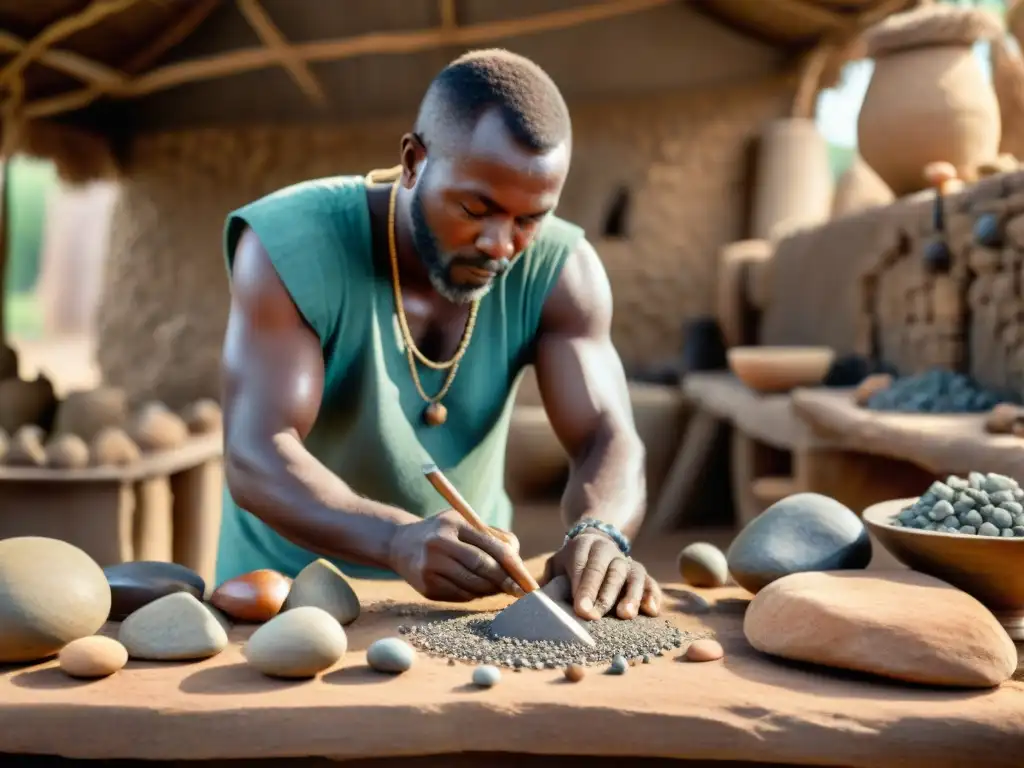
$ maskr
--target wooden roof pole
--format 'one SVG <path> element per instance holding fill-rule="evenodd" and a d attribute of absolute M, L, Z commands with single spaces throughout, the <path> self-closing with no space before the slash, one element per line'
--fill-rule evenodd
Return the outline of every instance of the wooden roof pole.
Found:
<path fill-rule="evenodd" d="M 125 75 L 132 76 L 147 69 L 162 56 L 190 35 L 213 12 L 222 0 L 197 0 L 194 4 L 172 25 L 161 35 L 131 58 L 121 69 Z M 25 109 L 27 118 L 41 117 L 82 108 L 109 92 L 109 88 L 94 81 L 90 87 L 54 98 L 64 99 L 63 108 L 59 110 L 37 114 L 30 108 Z"/>
<path fill-rule="evenodd" d="M 447 30 L 454 30 L 458 25 L 457 14 L 455 4 L 455 0 L 439 0 L 439 13 L 441 21 L 441 28 Z"/>
<path fill-rule="evenodd" d="M 300 89 L 314 105 L 321 106 L 327 104 L 327 98 L 320 84 L 305 61 L 297 55 L 280 30 L 257 0 L 236 0 L 236 5 L 245 19 L 267 49 L 276 54 L 281 65 L 288 73 Z"/>
<path fill-rule="evenodd" d="M 24 69 L 55 43 L 77 32 L 93 26 L 106 17 L 120 12 L 134 4 L 138 0 L 94 0 L 91 4 L 79 13 L 63 17 L 47 27 L 29 42 L 9 61 L 0 70 L 0 86 L 10 86 L 15 79 L 20 76 Z"/>
<path fill-rule="evenodd" d="M 369 33 L 346 38 L 291 44 L 290 49 L 302 62 L 335 61 L 362 55 L 383 54 L 407 54 L 431 50 L 450 45 L 476 46 L 511 37 L 568 29 L 588 23 L 611 19 L 671 4 L 679 0 L 600 0 L 585 5 L 521 17 L 448 28 L 440 26 L 418 30 Z M 28 118 L 42 118 L 81 108 L 104 95 L 120 98 L 138 97 L 188 83 L 210 80 L 279 65 L 279 55 L 262 46 L 168 64 L 136 77 L 117 89 L 105 92 L 93 86 L 84 89 L 26 103 L 23 114 Z"/>
<path fill-rule="evenodd" d="M 125 75 L 115 69 L 70 51 L 54 50 L 41 51 L 37 58 L 40 63 L 88 83 L 107 88 L 117 87 L 125 82 Z M 0 29 L 0 52 L 17 54 L 25 50 L 29 43 L 6 31 Z"/>

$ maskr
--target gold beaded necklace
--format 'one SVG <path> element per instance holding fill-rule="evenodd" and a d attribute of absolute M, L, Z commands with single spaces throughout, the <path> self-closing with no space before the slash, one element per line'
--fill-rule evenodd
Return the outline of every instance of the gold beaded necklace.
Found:
<path fill-rule="evenodd" d="M 396 313 L 413 382 L 421 398 L 429 404 L 424 413 L 424 421 L 431 426 L 443 425 L 447 418 L 447 408 L 440 402 L 448 392 L 455 378 L 461 361 L 469 345 L 476 322 L 479 306 L 479 300 L 475 300 L 471 303 L 469 314 L 461 340 L 452 358 L 444 362 L 436 362 L 428 358 L 419 350 L 414 341 L 406 318 L 400 283 L 396 241 L 396 205 L 399 182 L 395 181 L 392 185 L 389 204 L 388 223 L 389 252 L 392 274 Z M 448 370 L 442 389 L 433 397 L 427 395 L 421 383 L 416 365 L 417 361 L 434 370 Z"/>

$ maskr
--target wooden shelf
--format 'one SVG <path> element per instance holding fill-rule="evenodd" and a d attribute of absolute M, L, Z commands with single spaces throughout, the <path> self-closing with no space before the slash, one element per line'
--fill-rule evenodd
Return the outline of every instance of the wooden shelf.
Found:
<path fill-rule="evenodd" d="M 75 483 L 102 482 L 134 482 L 157 476 L 171 475 L 221 457 L 223 450 L 223 434 L 218 433 L 190 438 L 186 444 L 179 448 L 164 452 L 144 454 L 139 461 L 125 467 L 94 467 L 72 470 L 49 468 L 0 466 L 0 484 L 11 481 L 22 482 L 36 481 L 50 483 L 71 482 Z"/>
<path fill-rule="evenodd" d="M 682 384 L 684 396 L 695 406 L 731 423 L 734 427 L 748 436 L 780 450 L 792 450 L 796 448 L 828 447 L 830 442 L 814 433 L 797 417 L 792 408 L 792 397 L 788 394 L 761 395 L 751 390 L 730 373 L 724 372 L 686 374 Z"/>
<path fill-rule="evenodd" d="M 1024 478 L 1024 440 L 1015 436 L 988 434 L 983 427 L 987 414 L 912 414 L 875 411 L 859 407 L 853 402 L 851 390 L 808 390 L 796 390 L 792 396 L 793 411 L 816 432 L 842 449 L 904 460 L 936 474 L 953 473 L 963 475 L 970 471 L 998 472 L 1019 480 Z"/>

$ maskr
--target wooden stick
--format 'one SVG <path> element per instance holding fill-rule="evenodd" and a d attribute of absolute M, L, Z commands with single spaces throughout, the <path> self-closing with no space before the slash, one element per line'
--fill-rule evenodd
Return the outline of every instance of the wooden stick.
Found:
<path fill-rule="evenodd" d="M 442 29 L 449 30 L 453 30 L 458 26 L 456 9 L 455 4 L 455 0 L 439 0 L 439 6 Z"/>
<path fill-rule="evenodd" d="M 292 44 L 292 51 L 303 61 L 334 61 L 370 54 L 408 54 L 449 46 L 475 46 L 507 38 L 571 28 L 587 23 L 610 19 L 671 4 L 677 0 L 605 0 L 587 6 L 537 14 L 529 17 L 489 22 L 447 29 L 439 27 L 413 31 L 372 33 L 341 39 Z M 108 95 L 118 98 L 136 97 L 190 83 L 224 77 L 277 65 L 277 55 L 261 46 L 166 65 L 141 76 Z M 81 108 L 102 95 L 81 90 L 27 103 L 24 110 L 26 116 L 36 118 Z"/>
<path fill-rule="evenodd" d="M 146 69 L 161 57 L 191 34 L 212 12 L 222 0 L 205 0 L 195 4 L 173 25 L 154 41 L 138 52 L 124 65 L 123 70 L 126 75 L 133 75 Z M 44 101 L 36 102 L 38 108 L 29 103 L 23 112 L 27 118 L 41 118 L 82 108 L 108 93 L 107 89 L 100 87 L 95 83 L 90 87 L 57 96 Z"/>
<path fill-rule="evenodd" d="M 47 27 L 34 38 L 20 51 L 0 69 L 0 86 L 10 84 L 12 79 L 19 76 L 26 67 L 53 44 L 77 32 L 93 26 L 107 16 L 121 12 L 134 4 L 138 0 L 94 0 L 91 4 L 78 13 L 60 18 Z"/>
<path fill-rule="evenodd" d="M 199 27 L 221 3 L 223 0 L 201 0 L 192 4 L 177 21 L 143 49 L 137 52 L 124 66 L 125 71 L 131 74 L 136 74 L 148 68 L 170 50 L 180 43 Z"/>
<path fill-rule="evenodd" d="M 801 69 L 792 109 L 792 117 L 814 120 L 816 109 L 816 102 L 823 74 L 827 64 L 834 53 L 836 48 L 835 44 L 829 41 L 820 43 L 808 54 Z"/>
<path fill-rule="evenodd" d="M 474 529 L 488 537 L 500 537 L 498 530 L 487 526 L 435 464 L 428 464 L 423 467 L 424 474 L 438 492 Z M 511 551 L 502 560 L 500 564 L 513 580 L 527 593 L 537 590 L 539 586 L 517 554 Z"/>
<path fill-rule="evenodd" d="M 111 88 L 123 85 L 127 78 L 124 74 L 111 67 L 70 51 L 49 49 L 38 54 L 37 61 L 53 69 L 75 77 L 84 82 L 104 88 Z M 4 30 L 0 30 L 0 52 L 17 54 L 25 49 L 28 45 L 26 41 Z"/>
<path fill-rule="evenodd" d="M 306 62 L 297 56 L 280 30 L 257 0 L 236 0 L 238 9 L 263 43 L 265 47 L 276 54 L 282 67 L 286 70 L 298 87 L 314 105 L 321 106 L 326 104 L 327 100 L 325 93 Z"/>

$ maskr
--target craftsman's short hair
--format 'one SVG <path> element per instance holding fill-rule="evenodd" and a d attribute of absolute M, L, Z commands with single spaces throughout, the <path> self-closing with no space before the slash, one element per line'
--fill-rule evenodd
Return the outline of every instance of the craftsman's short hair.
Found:
<path fill-rule="evenodd" d="M 434 78 L 421 104 L 417 130 L 427 134 L 426 139 L 438 140 L 438 136 L 429 136 L 432 128 L 454 120 L 466 127 L 472 127 L 481 116 L 493 109 L 498 109 L 513 137 L 526 148 L 535 151 L 548 151 L 571 138 L 571 123 L 568 108 L 560 91 L 552 79 L 540 66 L 523 56 L 501 49 L 486 49 L 468 52 L 453 61 Z"/>

